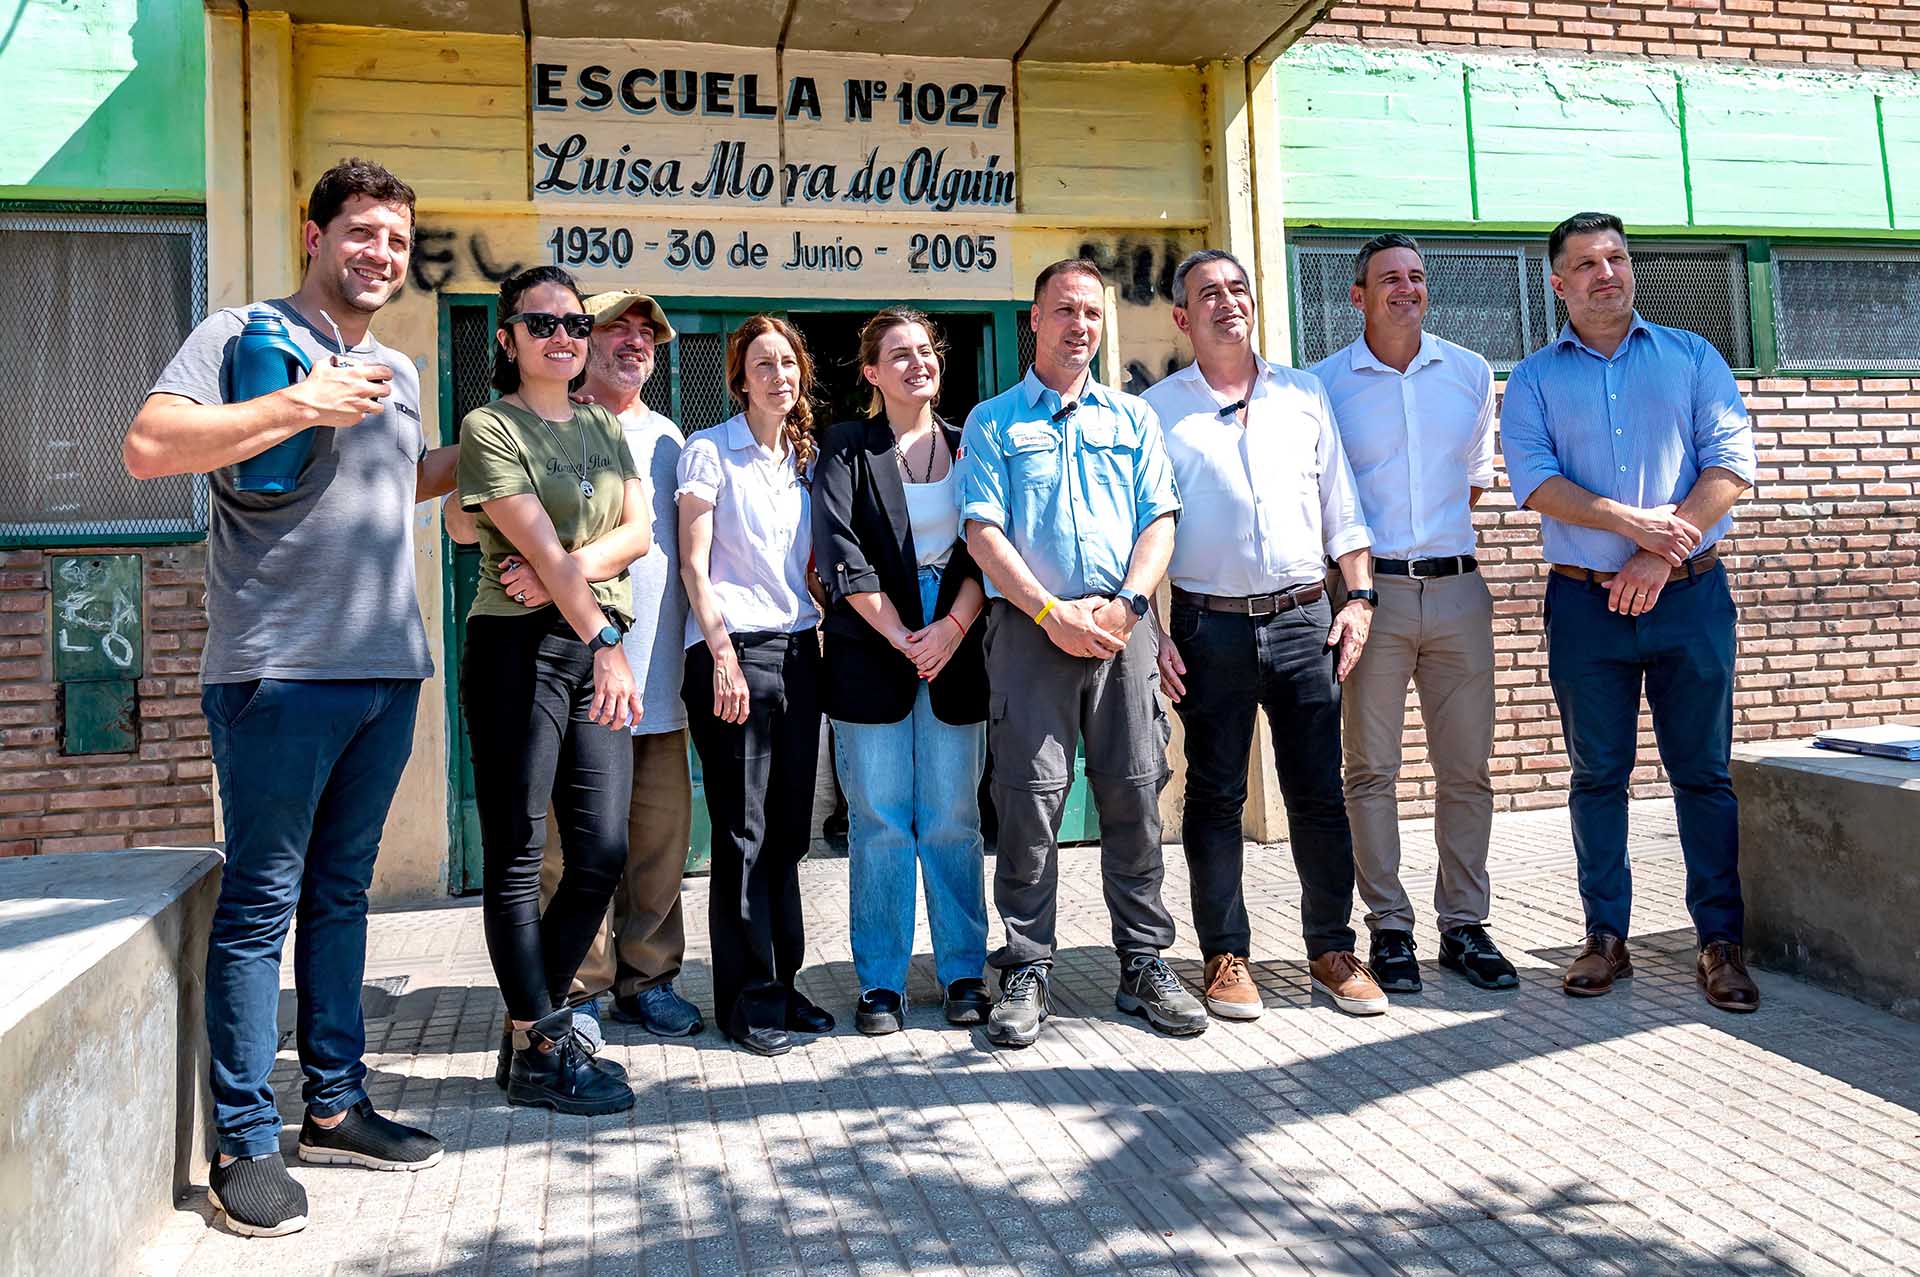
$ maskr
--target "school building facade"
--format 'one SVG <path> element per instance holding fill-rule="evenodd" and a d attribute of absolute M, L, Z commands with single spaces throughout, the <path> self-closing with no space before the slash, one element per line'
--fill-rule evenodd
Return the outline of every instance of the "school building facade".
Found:
<path fill-rule="evenodd" d="M 1050 259 L 1084 253 L 1106 267 L 1113 287 L 1101 376 L 1139 390 L 1188 358 L 1170 319 L 1172 267 L 1193 247 L 1228 246 L 1255 271 L 1264 352 L 1303 365 L 1356 335 L 1344 279 L 1354 247 L 1377 230 L 1411 229 L 1427 244 L 1435 329 L 1508 368 L 1559 325 L 1541 257 L 1545 229 L 1582 207 L 1618 211 L 1634 233 L 1643 313 L 1708 335 L 1740 375 L 1759 433 L 1762 474 L 1727 548 L 1742 615 L 1738 734 L 1758 738 L 1920 713 L 1920 495 L 1920 15 L 1899 6 L 1721 0 L 1423 0 L 1335 5 L 1285 0 L 1205 7 L 1063 0 L 1053 6 L 764 0 L 714 7 L 303 0 L 279 9 L 195 0 L 26 0 L 0 57 L 0 273 L 16 283 L 16 305 L 0 316 L 0 396 L 12 427 L 0 436 L 0 855 L 208 841 L 219 833 L 198 684 L 207 496 L 192 479 L 135 484 L 118 465 L 119 435 L 165 357 L 205 311 L 292 290 L 303 198 L 318 172 L 346 154 L 382 160 L 420 192 L 409 287 L 376 319 L 377 334 L 419 361 L 428 437 L 451 443 L 461 414 L 482 400 L 497 283 L 520 266 L 559 261 L 591 287 L 641 286 L 663 299 L 679 331 L 646 396 L 690 430 L 728 416 L 720 367 L 725 334 L 747 313 L 776 308 L 800 323 L 828 375 L 826 414 L 849 411 L 851 332 L 876 305 L 907 299 L 937 311 L 953 345 L 944 409 L 954 414 L 1017 379 L 1032 356 L 1023 316 L 1033 273 Z M 470 565 L 443 537 L 430 504 L 415 512 L 420 603 L 438 659 L 375 879 L 380 899 L 441 895 L 477 886 L 479 861 L 453 680 Z M 1480 556 L 1495 596 L 1501 703 L 1494 780 L 1504 807 L 1561 803 L 1568 773 L 1545 671 L 1538 526 L 1500 489 L 1482 503 Z M 1248 831 L 1272 836 L 1284 821 L 1261 745 Z M 1434 797 L 1413 713 L 1402 792 L 1411 815 Z M 1640 784 L 1659 791 L 1649 732 Z"/>

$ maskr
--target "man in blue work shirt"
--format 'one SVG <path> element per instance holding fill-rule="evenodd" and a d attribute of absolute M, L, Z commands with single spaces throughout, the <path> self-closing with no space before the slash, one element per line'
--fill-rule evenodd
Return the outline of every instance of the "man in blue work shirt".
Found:
<path fill-rule="evenodd" d="M 1743 963 L 1736 801 L 1730 777 L 1736 614 L 1716 545 L 1731 527 L 1730 509 L 1755 478 L 1755 452 L 1748 415 L 1726 361 L 1703 337 L 1646 322 L 1634 309 L 1634 275 L 1621 221 L 1608 213 L 1581 213 L 1557 226 L 1547 243 L 1552 284 L 1570 317 L 1556 339 L 1515 368 L 1503 399 L 1502 439 L 1516 504 L 1541 513 L 1543 550 L 1552 568 L 1545 601 L 1550 675 L 1574 772 L 1570 806 L 1587 937 L 1562 981 L 1568 995 L 1599 996 L 1632 971 L 1625 944 L 1632 896 L 1627 850 L 1628 793 L 1644 679 L 1658 749 L 1672 784 L 1687 875 L 1686 901 L 1698 934 L 1697 979 L 1710 1005 L 1729 1011 L 1753 1011 L 1759 994 Z"/>
<path fill-rule="evenodd" d="M 1122 973 L 1116 1005 L 1172 1035 L 1204 1032 L 1207 1015 L 1158 954 L 1174 941 L 1174 925 L 1161 899 L 1163 872 L 1157 795 L 1166 778 L 1166 721 L 1158 705 L 1155 648 L 1151 627 L 1139 624 L 1170 559 L 1179 504 L 1158 421 L 1144 401 L 1099 384 L 1090 374 L 1104 319 L 1104 280 L 1091 261 L 1072 259 L 1051 264 L 1036 277 L 1031 320 L 1036 337 L 1035 366 L 1018 385 L 972 410 L 959 453 L 964 529 L 991 599 L 985 642 L 990 685 L 989 740 L 999 824 L 995 895 L 1007 942 L 989 961 L 1002 972 L 1002 991 L 988 1021 L 989 1040 L 1014 1047 L 1033 1043 L 1046 1016 L 1056 931 L 1057 833 L 1079 740 L 1085 740 L 1086 770 L 1101 824 L 1103 881 Z"/>

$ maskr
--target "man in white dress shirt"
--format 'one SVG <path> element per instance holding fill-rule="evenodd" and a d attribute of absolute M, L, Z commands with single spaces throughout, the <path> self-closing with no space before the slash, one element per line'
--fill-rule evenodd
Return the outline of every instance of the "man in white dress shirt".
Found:
<path fill-rule="evenodd" d="M 1435 834 L 1439 857 L 1434 899 L 1441 963 L 1483 989 L 1516 989 L 1518 975 L 1485 932 L 1490 902 L 1487 861 L 1493 802 L 1489 765 L 1495 719 L 1491 596 L 1476 564 L 1472 508 L 1494 481 L 1493 375 L 1484 357 L 1423 331 L 1429 297 L 1419 244 L 1401 233 L 1370 240 L 1357 255 L 1351 302 L 1365 316 L 1362 336 L 1312 368 L 1327 389 L 1373 536 L 1372 569 L 1379 596 L 1368 646 L 1346 684 L 1343 711 L 1346 804 L 1354 839 L 1357 884 L 1372 937 L 1369 965 L 1387 992 L 1420 992 L 1422 984 L 1413 938 L 1414 909 L 1399 879 L 1398 781 L 1408 682 L 1418 692 L 1429 760 L 1436 779 Z"/>
<path fill-rule="evenodd" d="M 1158 652 L 1162 679 L 1186 727 L 1187 776 L 1183 828 L 1196 928 L 1205 963 L 1205 1003 L 1215 1015 L 1234 1020 L 1257 1018 L 1262 1004 L 1248 970 L 1250 927 L 1242 890 L 1242 818 L 1257 708 L 1266 709 L 1302 892 L 1302 918 L 1313 988 L 1349 1014 L 1378 1014 L 1388 1000 L 1352 950 L 1353 849 L 1341 783 L 1340 686 L 1365 647 L 1373 604 L 1368 549 L 1371 540 L 1325 392 L 1316 377 L 1262 359 L 1253 348 L 1254 300 L 1245 268 L 1223 250 L 1201 250 L 1182 261 L 1174 276 L 1175 322 L 1192 341 L 1196 362 L 1152 387 L 1144 397 L 1159 415 L 1184 509 L 1169 570 L 1172 606 Z M 1338 559 L 1350 601 L 1334 616 L 1325 585 L 1327 555 Z"/>

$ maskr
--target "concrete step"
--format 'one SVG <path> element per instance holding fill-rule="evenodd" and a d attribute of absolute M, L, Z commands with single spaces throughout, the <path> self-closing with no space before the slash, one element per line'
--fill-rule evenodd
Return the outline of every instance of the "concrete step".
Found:
<path fill-rule="evenodd" d="M 57 854 L 0 860 L 0 1273 L 17 1274 L 132 1272 L 142 1246 L 172 1212 L 178 1195 L 192 1181 L 204 1182 L 211 1142 L 202 982 L 206 942 L 223 860 L 217 848 L 199 847 Z"/>

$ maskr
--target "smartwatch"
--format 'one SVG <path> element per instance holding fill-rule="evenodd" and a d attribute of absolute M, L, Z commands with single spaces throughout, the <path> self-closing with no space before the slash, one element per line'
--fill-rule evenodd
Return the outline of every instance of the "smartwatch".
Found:
<path fill-rule="evenodd" d="M 1149 610 L 1149 601 L 1146 595 L 1136 591 L 1123 588 L 1115 593 L 1114 598 L 1127 606 L 1136 618 L 1144 618 Z"/>
<path fill-rule="evenodd" d="M 622 636 L 620 630 L 611 623 L 602 627 L 588 644 L 589 652 L 595 654 L 604 649 L 617 646 L 621 643 Z"/>
<path fill-rule="evenodd" d="M 1378 594 L 1376 590 L 1370 588 L 1349 590 L 1346 596 L 1349 601 L 1361 601 L 1365 603 L 1371 608 L 1377 608 L 1378 602 Z"/>

